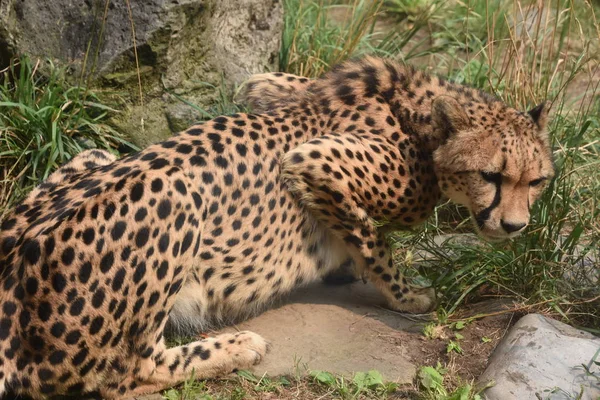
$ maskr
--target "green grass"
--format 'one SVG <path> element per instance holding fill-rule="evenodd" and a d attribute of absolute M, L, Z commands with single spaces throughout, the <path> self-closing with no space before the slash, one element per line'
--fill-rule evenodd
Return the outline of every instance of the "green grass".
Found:
<path fill-rule="evenodd" d="M 436 49 L 421 50 L 413 43 L 420 43 L 427 40 L 416 36 L 428 27 L 431 17 L 439 11 L 441 2 L 420 8 L 421 12 L 415 13 L 410 19 L 410 24 L 398 29 L 389 29 L 384 32 L 375 23 L 382 21 L 389 10 L 389 3 L 382 0 L 284 0 L 284 24 L 281 47 L 279 55 L 279 70 L 307 77 L 318 77 L 328 70 L 334 65 L 348 58 L 368 54 L 389 57 L 399 57 L 406 60 L 423 56 L 424 52 L 428 54 Z"/>
<path fill-rule="evenodd" d="M 311 371 L 309 375 L 314 382 L 329 388 L 337 397 L 345 399 L 355 399 L 365 394 L 385 398 L 388 394 L 393 393 L 398 389 L 398 385 L 384 382 L 382 375 L 377 371 L 374 370 L 366 372 L 359 372 L 355 374 L 351 380 L 330 373 L 325 371 Z"/>
<path fill-rule="evenodd" d="M 388 398 L 390 394 L 397 392 L 399 388 L 397 384 L 385 382 L 380 372 L 374 370 L 365 372 L 359 372 L 349 378 L 323 371 L 310 371 L 306 374 L 295 376 L 284 376 L 273 378 L 266 376 L 256 376 L 250 372 L 242 370 L 238 372 L 236 376 L 224 380 L 214 381 L 197 381 L 190 379 L 179 388 L 166 390 L 162 396 L 167 400 L 232 400 L 268 398 L 277 399 L 312 399 L 316 398 L 327 399 L 360 400 L 365 399 L 380 400 Z M 410 387 L 405 390 L 415 395 L 415 389 Z"/>
<path fill-rule="evenodd" d="M 428 366 L 424 366 L 420 368 L 417 375 L 417 379 L 420 391 L 418 397 L 419 399 L 428 400 L 482 400 L 480 394 L 486 387 L 475 389 L 472 383 L 462 383 L 453 389 L 449 389 L 445 378 L 449 371 L 438 362 L 435 367 Z"/>
<path fill-rule="evenodd" d="M 318 77 L 332 66 L 351 56 L 367 52 L 373 49 L 369 40 L 373 33 L 375 21 L 383 2 L 379 0 L 354 0 L 344 4 L 340 4 L 327 0 L 284 0 L 284 24 L 281 47 L 279 57 L 279 70 L 309 77 Z M 332 13 L 338 13 L 341 17 L 339 21 L 334 22 L 331 17 Z"/>
<path fill-rule="evenodd" d="M 27 56 L 15 61 L 0 74 L 0 203 L 0 216 L 6 207 L 13 203 L 58 167 L 83 150 L 90 148 L 100 148 L 114 151 L 120 146 L 133 147 L 106 123 L 108 117 L 116 111 L 102 103 L 94 92 L 67 83 L 64 68 L 55 67 L 52 63 L 39 61 L 33 62 Z"/>
<path fill-rule="evenodd" d="M 230 400 L 253 399 L 276 399 L 289 400 L 293 399 L 310 400 L 317 398 L 327 400 L 335 399 L 352 400 L 382 400 L 390 398 L 429 400 L 481 400 L 480 394 L 484 388 L 475 388 L 473 382 L 449 382 L 451 373 L 439 363 L 434 367 L 423 367 L 419 368 L 414 384 L 399 385 L 385 381 L 380 372 L 375 370 L 355 373 L 351 378 L 319 370 L 313 370 L 298 376 L 284 376 L 273 378 L 266 376 L 257 376 L 247 371 L 239 371 L 236 376 L 216 381 L 198 381 L 190 379 L 178 388 L 166 390 L 162 395 L 165 400 Z"/>

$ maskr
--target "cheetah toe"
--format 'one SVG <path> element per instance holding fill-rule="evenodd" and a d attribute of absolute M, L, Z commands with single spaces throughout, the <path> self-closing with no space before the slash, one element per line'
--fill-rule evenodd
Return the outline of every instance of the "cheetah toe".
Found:
<path fill-rule="evenodd" d="M 418 289 L 411 289 L 411 291 L 405 294 L 400 301 L 396 301 L 390 305 L 393 310 L 417 314 L 431 312 L 436 303 L 436 299 L 435 290 L 432 288 L 422 288 Z"/>
<path fill-rule="evenodd" d="M 225 350 L 235 361 L 235 369 L 241 369 L 248 368 L 261 362 L 269 350 L 269 344 L 263 337 L 255 333 L 248 331 L 243 331 L 235 334 L 230 334 L 225 343 L 227 343 Z"/>

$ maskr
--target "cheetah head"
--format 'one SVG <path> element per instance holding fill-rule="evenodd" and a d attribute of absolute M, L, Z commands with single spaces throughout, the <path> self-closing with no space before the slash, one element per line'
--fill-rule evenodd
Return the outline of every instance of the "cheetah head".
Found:
<path fill-rule="evenodd" d="M 432 115 L 434 134 L 441 139 L 441 144 L 434 152 L 434 165 L 441 191 L 452 200 L 467 207 L 472 215 L 477 231 L 487 240 L 499 240 L 513 237 L 522 232 L 529 222 L 531 206 L 541 195 L 548 182 L 554 175 L 552 156 L 546 125 L 548 110 L 543 103 L 524 114 L 497 102 L 486 104 L 484 109 L 468 111 L 471 105 L 461 105 L 455 98 L 439 97 L 433 102 Z"/>

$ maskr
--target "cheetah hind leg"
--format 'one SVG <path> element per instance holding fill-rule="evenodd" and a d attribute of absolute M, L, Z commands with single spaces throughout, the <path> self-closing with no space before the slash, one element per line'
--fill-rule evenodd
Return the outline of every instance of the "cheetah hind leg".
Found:
<path fill-rule="evenodd" d="M 331 271 L 325 275 L 322 279 L 325 284 L 330 285 L 341 285 L 350 284 L 355 282 L 361 278 L 356 270 L 352 259 L 348 259 L 337 268 Z"/>
<path fill-rule="evenodd" d="M 177 385 L 191 378 L 196 379 L 207 379 L 226 375 L 240 369 L 247 369 L 259 363 L 268 351 L 268 343 L 260 336 L 252 332 L 243 331 L 237 333 L 220 335 L 216 337 L 193 342 L 189 344 L 172 348 L 158 353 L 155 357 L 156 368 L 146 382 L 136 382 L 136 385 L 128 386 L 134 388 L 126 395 L 133 396 L 157 392 Z"/>

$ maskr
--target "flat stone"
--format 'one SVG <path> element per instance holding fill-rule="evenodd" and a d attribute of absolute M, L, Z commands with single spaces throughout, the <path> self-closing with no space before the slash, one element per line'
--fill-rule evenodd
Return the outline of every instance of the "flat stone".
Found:
<path fill-rule="evenodd" d="M 483 386 L 494 380 L 495 384 L 484 392 L 485 398 L 489 400 L 535 399 L 540 398 L 552 400 L 577 398 L 584 400 L 597 400 L 600 396 L 600 381 L 596 378 L 588 376 L 581 364 L 587 365 L 600 347 L 600 340 L 592 335 L 538 314 L 530 314 L 520 319 L 503 339 L 494 352 L 485 371 L 479 379 L 479 385 Z M 600 376 L 600 368 L 592 366 L 591 371 Z M 582 390 L 582 397 L 577 397 Z"/>
<path fill-rule="evenodd" d="M 265 337 L 271 344 L 271 350 L 263 362 L 256 366 L 253 372 L 258 376 L 265 374 L 273 376 L 301 373 L 307 370 L 322 370 L 350 377 L 356 372 L 378 370 L 387 381 L 402 383 L 412 382 L 416 369 L 409 359 L 400 338 L 405 331 L 419 332 L 422 328 L 422 323 L 404 318 L 397 313 L 381 308 L 384 299 L 371 284 L 357 283 L 338 286 L 316 284 L 295 292 L 286 303 L 238 325 L 236 329 L 253 331 Z M 227 328 L 223 332 L 232 332 L 234 328 Z"/>

